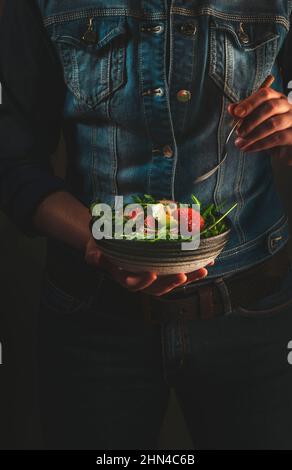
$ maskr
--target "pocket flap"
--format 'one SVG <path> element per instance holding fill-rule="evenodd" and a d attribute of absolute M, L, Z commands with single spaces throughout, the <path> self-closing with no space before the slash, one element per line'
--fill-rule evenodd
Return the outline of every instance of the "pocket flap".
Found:
<path fill-rule="evenodd" d="M 247 21 L 241 22 L 239 21 L 233 22 L 214 17 L 212 18 L 213 26 L 217 29 L 229 32 L 233 37 L 239 47 L 248 51 L 253 50 L 267 43 L 276 39 L 280 36 L 277 32 L 275 23 L 270 21 L 261 21 L 260 19 L 257 21 Z"/>
<path fill-rule="evenodd" d="M 52 38 L 56 42 L 79 48 L 83 48 L 87 50 L 92 50 L 97 51 L 103 48 L 113 41 L 114 39 L 118 37 L 126 34 L 126 26 L 125 21 L 122 17 L 119 22 L 107 21 L 109 22 L 102 21 L 102 23 L 93 31 L 96 31 L 96 42 L 92 44 L 88 43 L 82 39 L 83 35 L 86 33 L 88 26 L 85 21 L 81 28 L 80 25 L 67 25 L 67 32 L 65 29 L 63 24 L 62 33 L 61 35 L 56 32 Z"/>

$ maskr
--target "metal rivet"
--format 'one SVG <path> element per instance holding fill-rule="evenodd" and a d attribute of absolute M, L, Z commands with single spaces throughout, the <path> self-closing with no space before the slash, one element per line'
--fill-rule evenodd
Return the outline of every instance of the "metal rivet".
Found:
<path fill-rule="evenodd" d="M 152 33 L 156 34 L 160 34 L 164 29 L 163 25 L 156 25 L 154 26 L 141 26 L 141 31 L 144 32 Z"/>
<path fill-rule="evenodd" d="M 88 20 L 88 28 L 87 30 L 82 37 L 82 40 L 88 44 L 94 44 L 96 43 L 98 38 L 97 34 L 93 29 L 93 22 L 94 18 L 92 17 L 91 16 Z"/>
<path fill-rule="evenodd" d="M 173 150 L 170 145 L 165 145 L 163 148 L 163 155 L 168 158 L 174 157 L 173 156 L 173 152 L 174 154 Z"/>
<path fill-rule="evenodd" d="M 241 21 L 239 27 L 239 31 L 238 35 L 240 40 L 243 44 L 245 44 L 249 43 L 250 40 L 248 34 L 244 31 L 243 27 L 243 23 Z"/>
<path fill-rule="evenodd" d="M 177 94 L 177 100 L 181 102 L 185 103 L 191 100 L 191 92 L 187 90 L 179 90 Z"/>
<path fill-rule="evenodd" d="M 154 94 L 154 95 L 159 96 L 163 96 L 164 94 L 164 90 L 162 88 L 158 88 L 153 90 Z"/>
<path fill-rule="evenodd" d="M 249 36 L 247 34 L 239 33 L 239 37 L 240 41 L 244 44 L 248 44 L 249 42 Z"/>
<path fill-rule="evenodd" d="M 279 237 L 272 238 L 270 242 L 271 243 L 271 247 L 273 250 L 277 242 L 281 240 L 282 238 L 282 236 L 277 236 Z"/>
<path fill-rule="evenodd" d="M 161 88 L 154 88 L 156 89 L 151 89 L 147 90 L 141 94 L 143 95 L 141 96 L 163 96 L 164 94 L 164 90 Z"/>

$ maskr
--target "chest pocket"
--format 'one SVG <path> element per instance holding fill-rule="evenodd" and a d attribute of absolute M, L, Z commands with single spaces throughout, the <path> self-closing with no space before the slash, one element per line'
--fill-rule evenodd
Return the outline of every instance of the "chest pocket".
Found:
<path fill-rule="evenodd" d="M 94 18 L 92 21 L 88 19 L 68 22 L 55 26 L 54 32 L 52 37 L 63 67 L 65 81 L 68 87 L 78 100 L 86 105 L 90 108 L 94 108 L 101 102 L 110 96 L 126 82 L 126 42 L 127 32 L 124 18 L 112 19 L 104 19 Z"/>
<path fill-rule="evenodd" d="M 280 47 L 280 34 L 277 28 L 280 28 L 273 21 L 269 22 L 250 22 L 246 21 L 242 22 L 232 22 L 215 18 L 212 18 L 210 28 L 209 65 L 209 75 L 227 96 L 233 101 L 239 101 L 245 98 L 255 91 L 262 83 L 272 69 Z"/>

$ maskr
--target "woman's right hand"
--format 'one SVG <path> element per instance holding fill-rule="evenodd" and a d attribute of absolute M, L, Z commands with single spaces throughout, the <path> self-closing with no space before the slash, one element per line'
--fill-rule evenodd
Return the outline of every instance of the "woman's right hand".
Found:
<path fill-rule="evenodd" d="M 153 272 L 145 272 L 133 273 L 120 268 L 110 261 L 101 251 L 97 246 L 93 236 L 87 243 L 85 255 L 85 259 L 88 264 L 105 270 L 110 274 L 113 279 L 125 288 L 133 292 L 141 291 L 146 294 L 157 296 L 160 296 L 170 292 L 175 288 L 204 278 L 209 274 L 206 268 L 202 268 L 196 271 L 189 273 L 182 273 L 171 275 L 159 275 Z M 208 264 L 213 265 L 214 261 Z"/>

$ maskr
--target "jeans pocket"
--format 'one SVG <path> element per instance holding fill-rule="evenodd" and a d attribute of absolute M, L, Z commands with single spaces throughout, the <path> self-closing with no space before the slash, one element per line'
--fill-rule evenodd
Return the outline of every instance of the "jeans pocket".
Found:
<path fill-rule="evenodd" d="M 209 75 L 224 93 L 228 96 L 230 100 L 237 102 L 245 98 L 254 92 L 262 83 L 272 69 L 282 42 L 287 33 L 286 29 L 280 22 L 257 15 L 259 16 L 243 21 L 231 19 L 212 18 L 212 22 L 210 27 L 209 70 Z"/>
<path fill-rule="evenodd" d="M 126 79 L 126 28 L 124 19 L 93 18 L 94 32 L 97 40 L 90 43 L 86 42 L 83 38 L 88 24 L 82 19 L 78 21 L 70 21 L 60 25 L 56 25 L 52 40 L 57 50 L 62 65 L 65 81 L 69 89 L 74 95 L 78 102 L 85 104 L 88 108 L 94 108 L 102 101 L 109 97 L 125 83 Z"/>
<path fill-rule="evenodd" d="M 49 311 L 50 314 L 54 314 L 62 316 L 71 316 L 75 314 L 83 314 L 90 311 L 93 304 L 93 300 L 99 293 L 101 287 L 102 279 L 99 280 L 97 287 L 94 292 L 94 296 L 89 294 L 86 298 L 81 299 L 63 290 L 62 288 L 55 284 L 55 282 L 47 276 L 45 276 L 42 289 L 41 296 L 41 304 L 42 310 Z"/>
<path fill-rule="evenodd" d="M 290 312 L 292 313 L 292 264 L 287 274 L 280 284 L 279 289 L 275 293 L 265 296 L 257 301 L 254 302 L 247 307 L 240 305 L 233 309 L 232 314 L 233 315 L 256 319 L 267 318 Z"/>

